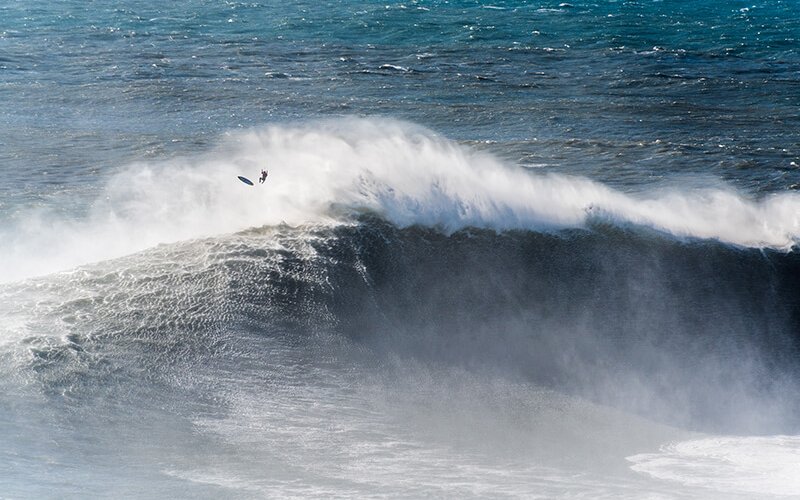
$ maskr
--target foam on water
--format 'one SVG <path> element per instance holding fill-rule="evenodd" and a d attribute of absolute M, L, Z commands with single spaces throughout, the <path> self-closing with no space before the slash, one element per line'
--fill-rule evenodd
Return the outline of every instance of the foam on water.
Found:
<path fill-rule="evenodd" d="M 663 446 L 658 453 L 639 454 L 627 458 L 632 464 L 632 469 L 652 477 L 682 484 L 686 486 L 707 488 L 714 491 L 748 495 L 771 496 L 800 496 L 800 436 L 719 436 L 674 443 Z"/>

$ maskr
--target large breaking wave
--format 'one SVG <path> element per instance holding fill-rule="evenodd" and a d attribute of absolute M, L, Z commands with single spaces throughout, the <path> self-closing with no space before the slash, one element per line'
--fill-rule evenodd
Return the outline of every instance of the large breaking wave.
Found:
<path fill-rule="evenodd" d="M 412 125 L 384 120 L 346 120 L 248 131 L 231 137 L 214 151 L 197 157 L 125 167 L 110 180 L 86 217 L 24 212 L 19 223 L 6 223 L 0 251 L 0 386 L 14 404 L 0 405 L 0 418 L 10 429 L 0 448 L 0 477 L 11 496 L 25 496 L 40 477 L 51 477 L 65 496 L 194 495 L 209 497 L 422 495 L 434 491 L 457 497 L 490 495 L 624 497 L 682 494 L 792 494 L 798 491 L 783 462 L 797 451 L 797 439 L 769 436 L 799 432 L 800 254 L 789 247 L 797 240 L 798 195 L 780 194 L 756 202 L 723 187 L 624 194 L 586 179 L 536 174 L 458 145 Z M 756 447 L 765 466 L 739 471 L 740 460 L 716 459 Z M 250 188 L 236 181 L 236 174 L 254 175 L 266 163 L 272 172 L 266 185 Z M 695 432 L 759 434 L 763 438 L 696 436 Z"/>

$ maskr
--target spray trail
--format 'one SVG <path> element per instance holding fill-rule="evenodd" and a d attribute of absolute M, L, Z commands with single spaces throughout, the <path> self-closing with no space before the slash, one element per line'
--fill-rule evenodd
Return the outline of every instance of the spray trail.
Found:
<path fill-rule="evenodd" d="M 726 188 L 656 190 L 632 196 L 587 179 L 560 175 L 539 175 L 459 145 L 413 124 L 383 119 L 340 119 L 293 126 L 273 126 L 230 135 L 215 149 L 196 158 L 130 165 L 113 177 L 84 219 L 73 220 L 41 213 L 24 214 L 24 223 L 7 223 L 0 246 L 0 281 L 10 281 L 128 254 L 160 244 L 233 232 L 261 225 L 333 222 L 356 212 L 371 211 L 402 227 L 419 224 L 450 231 L 469 226 L 499 230 L 514 229 L 553 230 L 582 227 L 591 219 L 647 226 L 679 237 L 716 239 L 734 245 L 789 249 L 800 236 L 800 195 L 785 192 L 757 202 Z M 235 180 L 238 173 L 253 176 L 264 166 L 272 171 L 267 184 L 250 188 Z"/>

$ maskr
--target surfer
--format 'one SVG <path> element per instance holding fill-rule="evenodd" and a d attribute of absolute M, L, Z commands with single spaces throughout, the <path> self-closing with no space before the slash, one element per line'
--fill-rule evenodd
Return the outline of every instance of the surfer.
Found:
<path fill-rule="evenodd" d="M 264 183 L 268 175 L 268 171 L 262 169 L 261 172 L 259 179 L 259 183 Z"/>

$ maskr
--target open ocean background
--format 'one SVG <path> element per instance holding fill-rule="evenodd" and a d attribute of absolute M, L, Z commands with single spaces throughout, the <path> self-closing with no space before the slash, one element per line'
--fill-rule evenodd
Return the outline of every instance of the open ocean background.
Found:
<path fill-rule="evenodd" d="M 329 1 L 7 1 L 0 2 L 0 498 L 473 498 L 783 498 L 800 496 L 800 6 L 796 0 L 750 1 Z M 265 185 L 245 186 L 235 176 L 255 178 L 263 167 L 271 172 Z"/>

